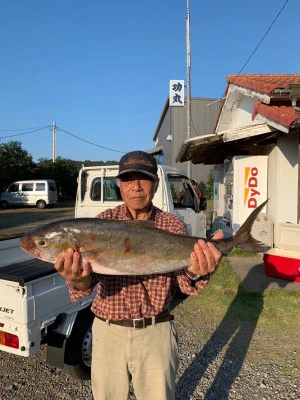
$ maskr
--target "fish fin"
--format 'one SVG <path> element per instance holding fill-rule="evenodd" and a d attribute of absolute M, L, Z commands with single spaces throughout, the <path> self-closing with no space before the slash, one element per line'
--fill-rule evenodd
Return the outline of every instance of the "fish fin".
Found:
<path fill-rule="evenodd" d="M 241 248 L 248 251 L 256 253 L 269 251 L 268 250 L 272 247 L 256 239 L 252 236 L 250 235 L 248 240 L 247 241 L 236 246 L 237 248 Z"/>
<path fill-rule="evenodd" d="M 263 209 L 267 202 L 268 202 L 269 198 L 266 200 L 251 213 L 243 224 L 239 229 L 236 235 L 239 233 L 240 234 L 246 233 L 248 231 L 250 232 L 252 228 L 252 226 L 261 210 Z"/>

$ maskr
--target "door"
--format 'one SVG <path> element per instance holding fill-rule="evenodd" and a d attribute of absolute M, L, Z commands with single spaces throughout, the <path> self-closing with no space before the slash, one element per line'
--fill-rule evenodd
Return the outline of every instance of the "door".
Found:
<path fill-rule="evenodd" d="M 35 196 L 34 186 L 34 182 L 25 182 L 20 185 L 20 187 L 21 195 L 23 203 L 23 204 L 34 205 L 35 205 L 36 201 Z"/>

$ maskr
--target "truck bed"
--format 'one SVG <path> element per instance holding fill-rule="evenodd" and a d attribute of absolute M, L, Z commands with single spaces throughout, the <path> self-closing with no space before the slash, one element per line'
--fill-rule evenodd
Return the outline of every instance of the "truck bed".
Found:
<path fill-rule="evenodd" d="M 26 282 L 28 282 L 51 274 L 58 273 L 55 269 L 53 264 L 36 259 L 31 259 L 24 261 L 20 262 L 16 262 L 12 264 L 5 266 L 0 267 L 0 279 L 4 280 L 8 280 L 18 282 L 20 286 L 24 286 Z"/>

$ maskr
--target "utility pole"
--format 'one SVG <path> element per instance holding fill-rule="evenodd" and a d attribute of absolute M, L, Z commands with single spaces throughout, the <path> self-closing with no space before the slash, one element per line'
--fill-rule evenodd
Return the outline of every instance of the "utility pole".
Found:
<path fill-rule="evenodd" d="M 186 39 L 187 71 L 187 103 L 186 101 L 187 107 L 187 139 L 191 139 L 191 60 L 190 39 L 190 13 L 189 0 L 187 0 L 187 8 L 186 29 Z M 191 177 L 191 163 L 192 162 L 188 161 L 187 170 L 187 174 L 190 179 Z"/>
<path fill-rule="evenodd" d="M 56 130 L 57 132 L 56 126 L 56 122 L 53 122 L 52 126 L 53 140 L 53 164 L 56 160 Z"/>

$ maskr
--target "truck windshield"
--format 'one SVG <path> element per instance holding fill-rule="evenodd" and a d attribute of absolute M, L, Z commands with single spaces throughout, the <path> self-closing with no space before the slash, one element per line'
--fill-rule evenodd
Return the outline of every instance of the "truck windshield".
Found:
<path fill-rule="evenodd" d="M 122 200 L 119 187 L 117 185 L 116 179 L 113 177 L 105 177 L 103 180 L 103 201 L 118 201 Z M 101 199 L 101 177 L 96 177 L 98 178 L 94 178 L 92 182 L 90 196 L 92 201 L 100 201 Z"/>
<path fill-rule="evenodd" d="M 198 213 L 199 210 L 199 201 L 197 198 L 191 183 L 189 179 L 183 176 L 175 176 L 169 175 L 169 180 L 174 206 L 175 209 L 182 208 L 187 208 L 185 207 L 191 208 Z"/>

